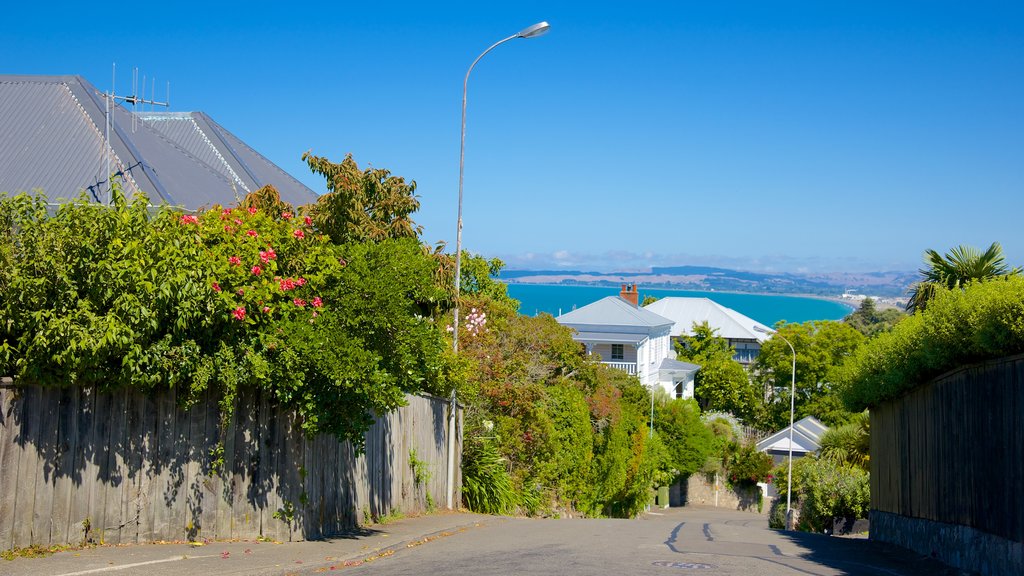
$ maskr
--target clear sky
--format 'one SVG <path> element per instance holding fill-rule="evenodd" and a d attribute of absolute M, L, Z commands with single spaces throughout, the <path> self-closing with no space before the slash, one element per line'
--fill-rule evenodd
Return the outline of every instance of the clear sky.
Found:
<path fill-rule="evenodd" d="M 350 152 L 361 166 L 374 165 L 418 182 L 425 241 L 454 243 L 462 81 L 470 62 L 491 44 L 541 19 L 551 22 L 549 35 L 506 43 L 482 59 L 469 81 L 463 246 L 472 251 L 505 259 L 510 268 L 637 270 L 653 265 L 709 264 L 760 271 L 916 270 L 925 249 L 1001 242 L 1011 264 L 1024 264 L 1024 3 L 955 1 L 549 2 L 465 2 L 419 2 L 14 2 L 4 6 L 0 73 L 82 75 L 103 91 L 111 87 L 111 64 L 117 62 L 117 93 L 130 92 L 132 67 L 156 81 L 160 98 L 169 80 L 172 111 L 204 111 L 319 193 L 326 189 L 299 159 L 306 149 L 339 160 Z"/>

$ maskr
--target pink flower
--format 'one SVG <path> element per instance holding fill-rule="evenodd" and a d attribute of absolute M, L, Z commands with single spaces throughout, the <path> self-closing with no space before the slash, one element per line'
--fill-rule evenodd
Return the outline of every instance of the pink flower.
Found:
<path fill-rule="evenodd" d="M 294 304 L 299 307 L 305 307 L 306 303 L 306 301 L 300 298 L 296 298 L 292 300 Z"/>
<path fill-rule="evenodd" d="M 251 237 L 257 237 L 258 235 L 258 233 L 254 230 L 250 229 L 246 231 L 246 234 Z"/>
<path fill-rule="evenodd" d="M 239 307 L 234 309 L 232 313 L 233 317 L 237 320 L 244 320 L 246 313 L 246 309 L 243 307 Z"/>
<path fill-rule="evenodd" d="M 225 232 L 229 232 L 227 233 L 233 232 L 233 228 L 229 225 L 225 225 L 224 228 Z"/>
<path fill-rule="evenodd" d="M 257 265 L 258 266 L 253 266 L 251 269 L 251 273 L 254 275 L 260 275 L 262 271 L 261 267 Z"/>
<path fill-rule="evenodd" d="M 296 285 L 295 281 L 290 278 L 286 278 L 281 280 L 279 285 L 281 290 L 286 291 L 294 289 Z"/>
<path fill-rule="evenodd" d="M 265 313 L 270 313 L 271 310 L 270 307 L 266 306 L 264 306 L 262 310 L 264 314 Z"/>
<path fill-rule="evenodd" d="M 306 279 L 302 277 L 301 277 L 296 280 L 296 284 L 299 286 L 304 286 L 306 283 Z"/>
<path fill-rule="evenodd" d="M 259 254 L 260 258 L 263 263 L 267 263 L 271 260 L 276 259 L 276 253 L 273 249 L 268 247 L 267 251 L 260 251 Z"/>
<path fill-rule="evenodd" d="M 221 212 L 221 219 L 225 219 L 226 220 L 231 214 L 231 210 L 227 208 L 223 208 Z"/>
<path fill-rule="evenodd" d="M 248 211 L 251 215 L 255 215 L 257 212 L 258 211 L 256 207 L 249 206 Z"/>
<path fill-rule="evenodd" d="M 236 266 L 241 264 L 241 259 L 237 256 L 230 256 L 228 260 L 230 265 Z"/>
<path fill-rule="evenodd" d="M 214 282 L 212 284 L 212 289 L 216 292 L 221 292 L 222 289 L 221 288 L 219 284 L 220 283 Z"/>
<path fill-rule="evenodd" d="M 197 224 L 199 219 L 195 216 L 186 214 L 181 216 L 180 220 L 182 224 Z"/>
<path fill-rule="evenodd" d="M 310 216 L 307 216 L 304 218 L 304 222 L 306 226 L 312 226 L 312 220 Z"/>
<path fill-rule="evenodd" d="M 240 288 L 237 290 L 237 294 L 240 296 L 244 296 L 244 289 Z"/>
<path fill-rule="evenodd" d="M 285 220 L 290 220 L 293 216 L 294 215 L 290 212 L 282 212 L 281 217 Z"/>
<path fill-rule="evenodd" d="M 293 236 L 296 238 L 301 239 L 305 237 L 304 233 L 301 229 L 297 229 L 293 231 Z"/>
<path fill-rule="evenodd" d="M 236 218 L 235 220 L 234 218 L 234 222 L 236 225 L 240 225 L 243 223 L 242 220 Z"/>
<path fill-rule="evenodd" d="M 317 296 L 313 298 L 312 303 L 311 301 L 313 307 L 319 308 L 323 306 L 323 304 L 322 299 L 318 296 Z"/>

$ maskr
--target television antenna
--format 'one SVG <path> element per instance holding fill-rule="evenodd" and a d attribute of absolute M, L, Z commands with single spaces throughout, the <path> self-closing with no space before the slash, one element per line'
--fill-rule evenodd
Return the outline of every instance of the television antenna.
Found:
<path fill-rule="evenodd" d="M 145 75 L 142 76 L 141 93 L 139 89 L 139 71 L 138 67 L 133 68 L 132 94 L 127 96 L 116 96 L 116 63 L 112 63 L 112 81 L 110 93 L 105 94 L 105 108 L 106 123 L 105 130 L 105 155 L 106 173 L 108 180 L 106 204 L 110 205 L 112 196 L 111 157 L 110 132 L 111 122 L 111 107 L 119 102 L 131 105 L 131 117 L 132 125 L 131 130 L 133 134 L 137 131 L 140 118 L 138 114 L 140 105 L 144 111 L 148 104 L 151 112 L 154 106 L 169 108 L 169 99 L 170 81 L 166 85 L 166 94 L 163 102 L 155 100 L 155 76 L 152 80 L 150 99 L 145 98 L 146 79 Z"/>

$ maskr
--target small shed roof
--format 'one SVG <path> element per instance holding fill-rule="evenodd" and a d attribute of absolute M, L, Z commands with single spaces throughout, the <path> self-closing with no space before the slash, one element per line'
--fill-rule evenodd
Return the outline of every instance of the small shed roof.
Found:
<path fill-rule="evenodd" d="M 675 323 L 671 330 L 671 336 L 692 335 L 693 324 L 707 322 L 711 328 L 715 329 L 718 336 L 729 339 L 743 339 L 764 342 L 770 335 L 754 331 L 754 325 L 770 331 L 770 328 L 730 308 L 723 306 L 708 298 L 666 297 L 647 305 L 645 309 L 671 320 Z"/>
<path fill-rule="evenodd" d="M 808 416 L 794 423 L 793 428 L 793 451 L 803 453 L 816 452 L 820 447 L 820 438 L 829 428 L 813 416 Z M 757 451 L 767 452 L 772 451 L 789 452 L 789 445 L 790 427 L 788 426 L 756 444 Z"/>

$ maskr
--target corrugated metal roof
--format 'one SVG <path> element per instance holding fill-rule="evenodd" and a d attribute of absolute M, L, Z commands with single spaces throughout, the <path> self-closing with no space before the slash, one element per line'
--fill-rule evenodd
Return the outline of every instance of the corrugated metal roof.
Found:
<path fill-rule="evenodd" d="M 66 84 L 61 82 L 39 82 L 25 79 L 0 82 L 0 123 L 3 127 L 3 134 L 0 138 L 0 191 L 16 192 L 42 189 L 51 196 L 61 195 L 65 198 L 76 197 L 81 190 L 88 189 L 95 200 L 105 169 L 102 136 Z"/>
<path fill-rule="evenodd" d="M 671 326 L 672 321 L 649 310 L 636 307 L 617 296 L 609 296 L 590 304 L 559 316 L 555 319 L 561 324 L 576 326 L 600 326 L 644 328 L 645 333 L 651 328 L 666 327 Z"/>
<path fill-rule="evenodd" d="M 153 204 L 167 203 L 193 209 L 214 204 L 233 204 L 248 192 L 271 183 L 285 200 L 296 205 L 315 203 L 317 194 L 293 178 L 200 112 L 134 114 L 121 105 L 111 107 L 110 128 L 111 170 L 126 175 L 125 194 L 130 197 L 139 190 L 145 191 Z M 0 124 L 6 129 L 0 136 L 0 191 L 13 193 L 41 188 L 51 200 L 74 198 L 85 188 L 93 199 L 106 199 L 104 136 L 106 125 L 106 97 L 79 76 L 26 76 L 0 75 Z"/>
<path fill-rule="evenodd" d="M 732 309 L 721 305 L 708 298 L 666 297 L 647 305 L 645 309 L 672 320 L 674 324 L 671 330 L 671 336 L 691 335 L 694 323 L 708 322 L 709 326 L 716 330 L 718 336 L 729 339 L 751 339 L 763 342 L 771 336 L 755 331 L 753 326 L 759 326 L 766 330 L 770 328 Z"/>

